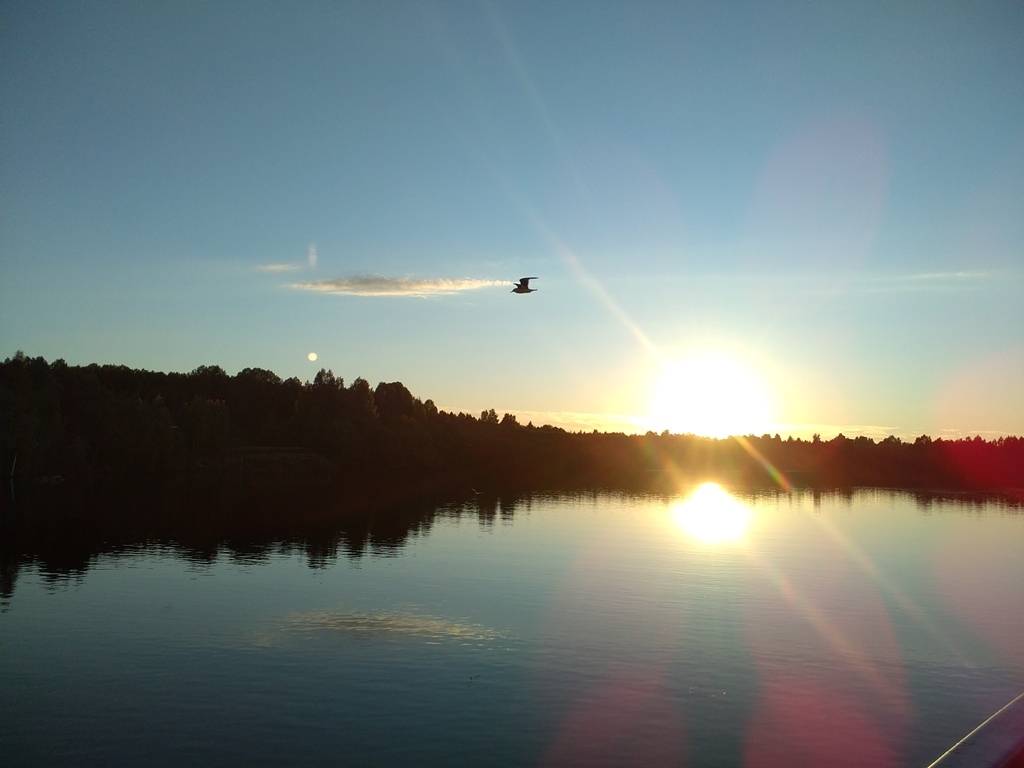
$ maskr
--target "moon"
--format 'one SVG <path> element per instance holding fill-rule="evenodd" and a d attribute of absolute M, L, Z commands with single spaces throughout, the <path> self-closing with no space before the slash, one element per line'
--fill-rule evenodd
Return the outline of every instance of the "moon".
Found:
<path fill-rule="evenodd" d="M 317 353 L 313 352 L 310 352 L 307 356 L 308 360 L 312 362 L 312 361 L 316 361 L 318 357 Z"/>

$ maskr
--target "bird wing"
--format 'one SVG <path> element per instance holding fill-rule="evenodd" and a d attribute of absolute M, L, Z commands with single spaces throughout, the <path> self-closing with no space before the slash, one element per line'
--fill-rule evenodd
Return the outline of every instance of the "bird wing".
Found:
<path fill-rule="evenodd" d="M 520 285 L 525 288 L 529 286 L 529 281 L 532 280 L 539 279 L 536 277 L 523 277 L 520 281 Z"/>

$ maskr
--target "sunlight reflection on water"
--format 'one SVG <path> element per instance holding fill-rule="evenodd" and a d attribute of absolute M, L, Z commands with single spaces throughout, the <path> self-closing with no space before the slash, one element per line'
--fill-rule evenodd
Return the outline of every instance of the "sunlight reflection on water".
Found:
<path fill-rule="evenodd" d="M 684 500 L 673 505 L 671 515 L 675 523 L 688 535 L 704 543 L 715 544 L 742 539 L 746 534 L 751 524 L 751 511 L 749 507 L 726 491 L 716 483 L 704 483 L 691 492 Z"/>

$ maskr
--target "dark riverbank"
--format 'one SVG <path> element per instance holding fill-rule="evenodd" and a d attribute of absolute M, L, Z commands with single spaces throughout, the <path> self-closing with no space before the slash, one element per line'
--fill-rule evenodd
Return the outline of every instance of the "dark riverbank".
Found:
<path fill-rule="evenodd" d="M 1024 488 L 1024 438 L 936 440 L 924 435 L 908 443 L 893 436 L 877 442 L 866 437 L 802 440 L 769 435 L 716 439 L 674 434 L 569 433 L 556 427 L 519 424 L 514 416 L 489 410 L 475 416 L 438 410 L 432 401 L 415 398 L 401 382 L 380 383 L 374 388 L 361 378 L 348 385 L 323 369 L 312 382 L 282 380 L 270 371 L 248 368 L 232 377 L 216 366 L 203 366 L 187 374 L 135 370 L 120 366 L 72 366 L 19 354 L 0 364 L 0 456 L 4 476 L 31 483 L 56 483 L 72 478 L 147 478 L 182 476 L 205 482 L 215 479 L 243 479 L 249 484 L 325 487 L 354 478 L 401 477 L 405 481 L 493 491 L 593 487 L 670 492 L 681 483 L 710 479 L 754 487 L 838 487 L 871 486 L 989 492 Z"/>

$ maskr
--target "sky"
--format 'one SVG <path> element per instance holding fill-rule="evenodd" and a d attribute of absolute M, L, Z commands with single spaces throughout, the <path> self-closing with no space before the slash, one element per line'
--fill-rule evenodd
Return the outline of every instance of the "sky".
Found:
<path fill-rule="evenodd" d="M 231 374 L 252 366 L 310 381 L 322 366 L 347 381 L 398 381 L 443 409 L 478 414 L 483 408 L 573 430 L 880 436 L 1024 435 L 1024 4 L 1017 2 L 412 2 L 5 2 L 0 7 L 0 359 L 16 353 L 170 372 L 217 364 Z M 509 292 L 522 276 L 535 277 L 530 295 Z"/>

